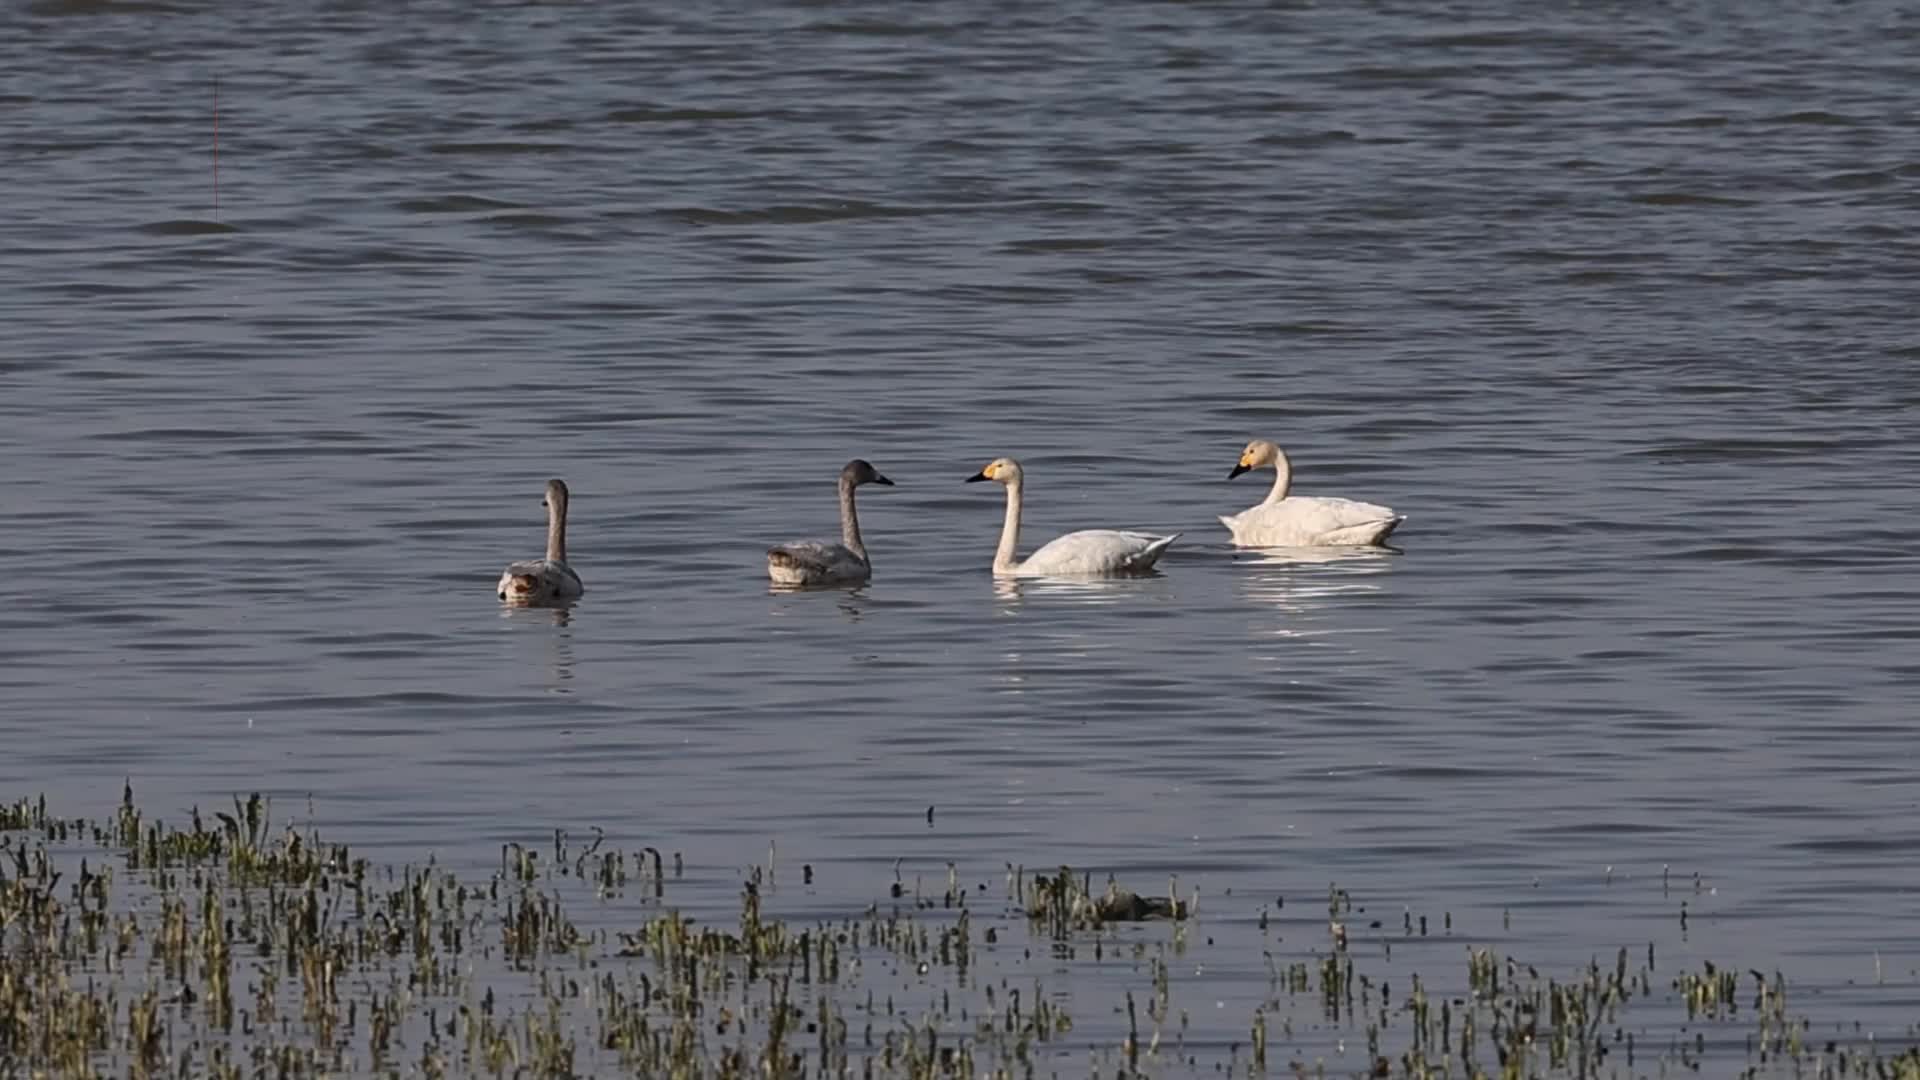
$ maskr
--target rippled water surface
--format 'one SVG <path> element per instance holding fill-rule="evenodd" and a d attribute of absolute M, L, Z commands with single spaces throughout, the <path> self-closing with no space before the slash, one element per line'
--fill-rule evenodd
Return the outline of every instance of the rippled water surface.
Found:
<path fill-rule="evenodd" d="M 1384 912 L 1451 910 L 1457 937 L 1428 951 L 1449 966 L 1468 936 L 1562 965 L 1644 942 L 1795 975 L 1894 1036 L 1909 1022 L 1919 947 L 1915 497 L 1920 227 L 1920 17 L 1895 4 L 1338 4 L 218 5 L 44 0 L 0 14 L 0 529 L 13 555 L 0 610 L 0 785 L 96 813 L 132 778 L 147 804 L 176 811 L 256 788 L 373 848 L 476 864 L 560 826 L 683 851 L 719 912 L 770 845 L 819 877 L 786 911 L 857 911 L 903 876 L 1069 863 L 1151 890 L 1199 887 L 1213 942 L 1181 977 L 1227 1007 L 1193 1022 L 1213 1040 L 1242 1037 L 1265 976 L 1260 951 L 1323 947 L 1314 898 L 1336 881 Z M 1289 447 L 1299 492 L 1371 499 L 1408 515 L 1393 552 L 1337 558 L 1232 551 L 1216 518 L 1259 500 L 1268 476 L 1224 478 L 1252 437 Z M 994 583 L 1001 491 L 960 481 L 1001 453 L 1028 468 L 1027 549 L 1071 527 L 1183 531 L 1157 578 L 1104 584 Z M 854 592 L 770 593 L 764 546 L 834 528 L 833 476 L 857 455 L 899 483 L 861 493 L 875 579 Z M 573 612 L 502 612 L 490 589 L 503 563 L 539 552 L 542 480 L 573 486 L 572 556 L 590 591 Z M 1087 995 L 1088 1039 L 1107 1037 L 1108 987 L 1063 961 L 1054 979 Z M 1251 929 L 1278 895 L 1295 923 L 1277 947 Z M 1898 996 L 1848 995 L 1880 961 Z"/>

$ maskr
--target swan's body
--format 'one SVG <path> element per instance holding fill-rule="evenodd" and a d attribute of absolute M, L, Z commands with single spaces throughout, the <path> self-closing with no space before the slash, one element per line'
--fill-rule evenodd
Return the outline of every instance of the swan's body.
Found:
<path fill-rule="evenodd" d="M 496 589 L 499 599 L 517 606 L 547 606 L 576 599 L 585 592 L 580 577 L 566 562 L 566 522 L 569 493 L 565 483 L 558 479 L 548 480 L 544 502 L 548 512 L 548 534 L 546 558 L 510 563 L 499 579 Z"/>
<path fill-rule="evenodd" d="M 1161 536 L 1128 531 L 1095 529 L 1072 532 L 1048 542 L 1023 561 L 1017 555 L 1023 505 L 1023 470 L 1017 461 L 1001 457 L 967 480 L 973 482 L 991 480 L 1003 484 L 1007 490 L 1007 509 L 1000 542 L 992 565 L 995 576 L 1105 576 L 1147 573 L 1180 534 Z"/>
<path fill-rule="evenodd" d="M 1229 530 L 1237 547 L 1263 547 L 1367 546 L 1380 544 L 1406 519 L 1387 507 L 1344 498 L 1289 495 L 1292 471 L 1288 456 L 1274 444 L 1260 439 L 1247 445 L 1229 479 L 1256 468 L 1271 466 L 1276 470 L 1276 480 L 1265 501 L 1236 515 L 1219 518 Z"/>
<path fill-rule="evenodd" d="M 1069 533 L 1048 542 L 1023 561 L 1008 559 L 1005 566 L 996 558 L 995 573 L 1011 576 L 1068 575 L 1100 575 L 1148 572 L 1179 535 L 1159 536 L 1129 531 L 1090 529 Z"/>
<path fill-rule="evenodd" d="M 856 512 L 854 488 L 869 482 L 892 487 L 894 482 L 879 473 L 866 461 L 857 459 L 844 466 L 838 484 L 842 537 L 842 542 L 804 541 L 774 546 L 767 551 L 768 577 L 776 584 L 796 586 L 851 584 L 866 581 L 871 575 L 870 560 L 862 539 Z"/>

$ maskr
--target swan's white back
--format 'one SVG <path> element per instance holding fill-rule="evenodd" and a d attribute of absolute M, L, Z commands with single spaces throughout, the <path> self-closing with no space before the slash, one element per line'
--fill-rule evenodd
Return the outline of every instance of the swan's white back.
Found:
<path fill-rule="evenodd" d="M 1090 529 L 1066 534 L 1047 543 L 1013 568 L 1013 573 L 1020 576 L 1065 575 L 1104 575 L 1124 573 L 1143 573 L 1152 569 L 1160 557 L 1181 534 L 1159 536 L 1129 531 Z"/>
<path fill-rule="evenodd" d="M 1348 545 L 1374 545 L 1384 541 L 1405 518 L 1380 505 L 1334 497 L 1290 496 L 1276 503 L 1262 503 L 1236 515 L 1221 517 L 1237 545 L 1255 547 L 1303 547 Z"/>

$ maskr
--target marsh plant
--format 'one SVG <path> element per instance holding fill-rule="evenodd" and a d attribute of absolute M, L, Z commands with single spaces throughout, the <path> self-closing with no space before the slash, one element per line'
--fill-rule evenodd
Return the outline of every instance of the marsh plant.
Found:
<path fill-rule="evenodd" d="M 672 902 L 685 857 L 554 836 L 551 847 L 504 846 L 491 874 L 464 879 L 438 866 L 380 866 L 309 829 L 279 822 L 261 795 L 169 825 L 140 810 L 129 787 L 115 813 L 101 820 L 55 818 L 42 797 L 0 808 L 0 1076 L 273 1077 L 337 1076 L 986 1077 L 1181 1075 L 1339 1075 L 1436 1077 L 1633 1076 L 1702 1070 L 1722 1074 L 1920 1078 L 1920 1058 L 1911 1047 L 1814 1036 L 1780 974 L 1711 966 L 1661 973 L 1650 945 L 1556 978 L 1484 946 L 1462 944 L 1462 965 L 1429 978 L 1383 974 L 1391 948 L 1358 948 L 1352 897 L 1330 888 L 1325 932 L 1288 950 L 1268 933 L 1271 910 L 1257 912 L 1268 979 L 1237 1039 L 1195 1038 L 1191 1012 L 1215 997 L 1191 954 L 1209 949 L 1198 892 L 1135 892 L 1071 867 L 1033 874 L 1009 864 L 1000 894 L 948 867 L 944 891 L 877 881 L 871 905 L 835 920 L 800 923 L 768 912 L 772 864 L 743 873 L 734 909 L 690 912 Z M 1254 924 L 1252 912 L 1208 916 Z"/>

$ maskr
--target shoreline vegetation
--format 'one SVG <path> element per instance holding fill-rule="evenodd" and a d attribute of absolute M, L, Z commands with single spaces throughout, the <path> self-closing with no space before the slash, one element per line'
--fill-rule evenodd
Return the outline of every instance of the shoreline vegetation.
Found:
<path fill-rule="evenodd" d="M 43 796 L 0 807 L 0 1076 L 256 1077 L 361 1076 L 955 1077 L 1208 1076 L 1585 1077 L 1684 1074 L 1920 1078 L 1914 1030 L 1886 1042 L 1830 1016 L 1816 1022 L 1794 1011 L 1786 979 L 1749 966 L 1664 971 L 1652 944 L 1623 948 L 1576 971 L 1550 973 L 1463 940 L 1464 966 L 1429 979 L 1381 967 L 1362 933 L 1391 946 L 1340 888 L 1329 887 L 1325 938 L 1267 956 L 1268 985 L 1234 1041 L 1188 1039 L 1190 1011 L 1213 1003 L 1182 957 L 1207 931 L 1199 894 L 1136 893 L 1069 867 L 1037 873 L 1009 864 L 1003 894 L 962 882 L 951 866 L 943 893 L 882 883 L 869 907 L 830 921 L 786 921 L 765 912 L 770 870 L 744 872 L 736 911 L 686 913 L 670 899 L 684 856 L 576 842 L 560 832 L 544 851 L 508 843 L 484 880 L 428 866 L 378 865 L 311 829 L 277 822 L 260 794 L 173 825 L 140 810 L 129 786 L 119 807 L 105 819 L 53 817 Z M 1101 958 L 1130 963 L 1124 980 L 1078 972 Z M 575 921 L 581 905 L 600 905 L 592 920 Z"/>

